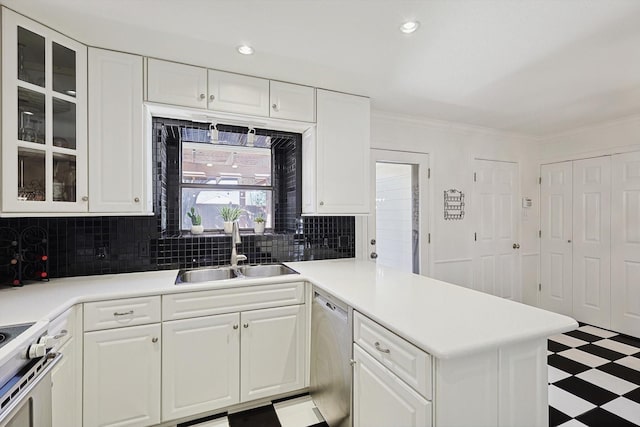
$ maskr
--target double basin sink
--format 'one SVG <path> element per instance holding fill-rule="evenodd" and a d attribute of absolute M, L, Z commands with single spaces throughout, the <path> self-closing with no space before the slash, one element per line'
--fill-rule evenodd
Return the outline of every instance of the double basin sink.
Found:
<path fill-rule="evenodd" d="M 198 283 L 234 279 L 273 277 L 292 274 L 298 274 L 297 272 L 281 264 L 272 264 L 268 265 L 246 265 L 235 267 L 228 266 L 216 267 L 209 267 L 194 269 L 180 270 L 175 283 L 176 285 L 194 283 Z"/>

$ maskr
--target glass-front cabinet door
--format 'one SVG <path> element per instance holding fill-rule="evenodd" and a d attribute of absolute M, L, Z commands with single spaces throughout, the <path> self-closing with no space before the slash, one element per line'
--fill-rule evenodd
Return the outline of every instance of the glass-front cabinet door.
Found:
<path fill-rule="evenodd" d="M 2 7 L 2 213 L 40 212 L 44 214 L 62 212 L 86 212 L 88 207 L 87 180 L 87 51 L 86 46 Z"/>

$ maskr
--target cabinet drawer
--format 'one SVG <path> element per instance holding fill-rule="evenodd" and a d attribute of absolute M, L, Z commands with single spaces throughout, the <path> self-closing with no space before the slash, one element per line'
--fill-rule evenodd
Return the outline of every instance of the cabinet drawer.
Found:
<path fill-rule="evenodd" d="M 161 304 L 159 296 L 144 297 L 103 301 L 84 304 L 84 331 L 90 331 L 124 327 L 159 322 L 161 318 Z"/>
<path fill-rule="evenodd" d="M 56 348 L 60 348 L 76 334 L 82 331 L 76 331 L 76 319 L 82 309 L 81 305 L 77 305 L 70 308 L 49 323 L 48 331 L 48 335 L 59 337 L 56 344 Z"/>
<path fill-rule="evenodd" d="M 428 399 L 432 400 L 432 381 L 431 356 L 407 341 L 359 313 L 355 311 L 354 320 L 354 341 L 373 357 L 381 363 L 423 396 Z"/>
<path fill-rule="evenodd" d="M 300 304 L 304 303 L 304 282 L 299 282 L 215 290 L 183 293 L 163 296 L 163 320 L 172 320 L 188 318 L 273 307 Z"/>

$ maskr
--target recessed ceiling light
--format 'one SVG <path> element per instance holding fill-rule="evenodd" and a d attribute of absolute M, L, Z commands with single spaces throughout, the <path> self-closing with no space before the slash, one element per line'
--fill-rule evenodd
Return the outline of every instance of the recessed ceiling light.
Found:
<path fill-rule="evenodd" d="M 409 34 L 414 32 L 419 28 L 420 24 L 418 21 L 407 21 L 400 26 L 400 30 L 405 34 Z"/>
<path fill-rule="evenodd" d="M 247 55 L 252 55 L 254 52 L 254 50 L 251 46 L 247 45 L 240 45 L 242 46 L 238 46 L 237 50 L 240 54 Z"/>

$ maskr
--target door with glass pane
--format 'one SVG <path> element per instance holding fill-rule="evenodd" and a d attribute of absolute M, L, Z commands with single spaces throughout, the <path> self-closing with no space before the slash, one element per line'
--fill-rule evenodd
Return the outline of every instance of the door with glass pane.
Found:
<path fill-rule="evenodd" d="M 375 202 L 368 219 L 367 228 L 367 245 L 369 249 L 368 256 L 378 264 L 413 273 L 426 274 L 428 267 L 428 187 L 427 183 L 428 165 L 428 154 L 380 150 L 372 149 L 371 154 L 371 180 L 372 198 Z"/>
<path fill-rule="evenodd" d="M 52 30 L 4 8 L 2 12 L 2 175 L 3 181 L 2 212 L 74 212 L 87 210 L 86 79 L 86 47 Z"/>

